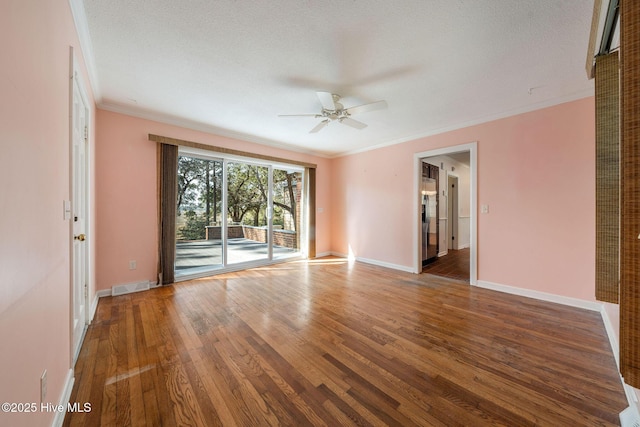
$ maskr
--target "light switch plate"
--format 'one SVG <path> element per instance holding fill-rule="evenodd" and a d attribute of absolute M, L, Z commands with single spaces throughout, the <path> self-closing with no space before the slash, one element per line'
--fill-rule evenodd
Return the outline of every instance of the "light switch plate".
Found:
<path fill-rule="evenodd" d="M 63 200 L 63 219 L 66 220 L 70 220 L 71 218 L 71 202 L 68 200 Z"/>

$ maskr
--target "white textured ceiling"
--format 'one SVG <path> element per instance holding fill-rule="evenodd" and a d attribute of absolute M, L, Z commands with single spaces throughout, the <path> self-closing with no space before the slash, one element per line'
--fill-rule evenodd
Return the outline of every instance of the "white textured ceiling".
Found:
<path fill-rule="evenodd" d="M 593 82 L 586 79 L 585 62 L 593 5 L 593 0 L 271 0 L 83 0 L 93 60 L 89 60 L 99 107 L 161 120 L 263 143 L 331 156 L 388 144 L 587 96 L 593 93 Z M 344 107 L 385 99 L 389 109 L 359 114 L 353 117 L 369 125 L 362 131 L 334 122 L 316 134 L 307 133 L 320 121 L 315 118 L 280 118 L 278 114 L 317 113 L 321 107 L 314 91 L 328 91 L 342 95 Z"/>

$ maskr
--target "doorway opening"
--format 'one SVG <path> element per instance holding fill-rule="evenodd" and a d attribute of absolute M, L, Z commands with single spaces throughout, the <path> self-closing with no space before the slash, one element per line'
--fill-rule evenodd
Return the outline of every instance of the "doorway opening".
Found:
<path fill-rule="evenodd" d="M 477 143 L 466 144 L 414 154 L 416 217 L 414 241 L 415 273 L 423 272 L 466 281 L 475 285 L 477 281 L 477 220 L 476 215 L 477 207 L 477 158 L 476 151 Z"/>

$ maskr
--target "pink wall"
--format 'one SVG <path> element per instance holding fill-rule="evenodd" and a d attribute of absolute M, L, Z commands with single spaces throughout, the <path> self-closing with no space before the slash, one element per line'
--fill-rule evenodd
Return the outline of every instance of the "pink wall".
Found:
<path fill-rule="evenodd" d="M 488 204 L 491 212 L 478 216 L 478 280 L 594 301 L 595 201 L 595 160 L 594 99 L 588 98 L 572 102 L 375 150 L 334 159 L 333 163 L 332 202 L 332 250 L 339 253 L 348 253 L 350 247 L 355 256 L 411 268 L 413 257 L 413 154 L 424 151 L 478 141 L 478 205 Z"/>
<path fill-rule="evenodd" d="M 594 101 L 590 98 L 359 154 L 328 160 L 103 111 L 94 111 L 96 133 L 96 218 L 88 242 L 96 245 L 98 289 L 106 289 L 116 284 L 156 278 L 156 145 L 147 140 L 148 132 L 205 143 L 318 163 L 317 208 L 317 253 L 353 251 L 359 257 L 410 267 L 412 263 L 412 223 L 413 153 L 478 140 L 479 204 L 490 204 L 490 213 L 478 217 L 479 280 L 589 300 L 593 300 L 594 206 Z M 0 4 L 0 43 L 4 61 L 0 70 L 0 140 L 4 152 L 0 161 L 0 398 L 1 402 L 39 402 L 39 377 L 45 368 L 48 372 L 48 402 L 58 403 L 71 365 L 70 334 L 70 224 L 62 218 L 62 202 L 69 199 L 69 45 L 74 47 L 79 61 L 83 62 L 67 0 L 3 0 Z M 50 425 L 54 414 L 11 415 L 0 412 L 0 425 L 25 426 Z M 138 270 L 129 271 L 128 260 L 138 260 Z"/>
<path fill-rule="evenodd" d="M 3 56 L 0 71 L 0 138 L 2 149 L 0 160 L 0 341 L 0 402 L 40 402 L 39 378 L 45 368 L 48 373 L 48 388 L 47 401 L 56 404 L 60 401 L 66 376 L 71 368 L 70 321 L 70 222 L 63 219 L 63 201 L 70 198 L 69 145 L 69 47 L 74 46 L 77 60 L 83 61 L 67 0 L 42 1 L 4 0 L 0 4 L 0 50 Z M 0 426 L 49 426 L 55 414 L 43 412 L 32 414 L 9 414 L 0 412 Z"/>
<path fill-rule="evenodd" d="M 116 285 L 144 280 L 157 281 L 157 195 L 156 143 L 147 140 L 149 133 L 212 145 L 318 164 L 316 205 L 329 212 L 330 163 L 329 159 L 297 153 L 142 119 L 103 110 L 97 110 L 98 129 L 96 139 L 97 247 L 97 289 L 108 289 Z M 317 212 L 317 253 L 330 251 L 329 215 Z M 137 260 L 137 270 L 129 270 L 129 260 Z"/>

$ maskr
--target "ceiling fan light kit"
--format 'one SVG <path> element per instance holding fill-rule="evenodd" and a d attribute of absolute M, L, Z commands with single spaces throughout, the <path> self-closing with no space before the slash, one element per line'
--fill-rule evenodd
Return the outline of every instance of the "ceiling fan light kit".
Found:
<path fill-rule="evenodd" d="M 367 124 L 351 118 L 351 115 L 387 108 L 387 103 L 383 100 L 346 108 L 339 102 L 342 96 L 328 92 L 316 92 L 322 106 L 321 112 L 317 114 L 303 114 L 279 115 L 279 117 L 311 117 L 320 118 L 324 119 L 308 132 L 311 133 L 317 133 L 331 122 L 337 120 L 338 122 L 359 130 L 366 128 Z"/>

